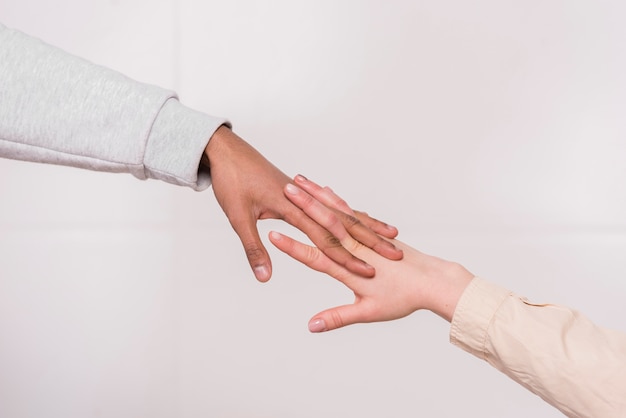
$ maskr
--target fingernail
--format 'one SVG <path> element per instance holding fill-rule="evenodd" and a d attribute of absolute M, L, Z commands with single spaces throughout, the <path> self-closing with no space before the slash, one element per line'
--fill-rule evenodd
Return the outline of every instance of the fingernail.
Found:
<path fill-rule="evenodd" d="M 309 180 L 306 177 L 300 174 L 297 174 L 295 177 L 296 180 L 299 181 L 303 182 Z"/>
<path fill-rule="evenodd" d="M 282 239 L 282 235 L 280 233 L 273 231 L 270 232 L 270 237 L 275 240 L 278 241 Z"/>
<path fill-rule="evenodd" d="M 318 319 L 311 321 L 308 325 L 309 331 L 315 333 L 319 332 L 323 332 L 327 330 L 325 322 L 323 319 Z"/>
<path fill-rule="evenodd" d="M 286 186 L 286 191 L 291 194 L 294 195 L 298 194 L 299 192 L 299 188 L 294 185 L 290 183 L 289 182 Z"/>
<path fill-rule="evenodd" d="M 254 273 L 257 280 L 262 281 L 267 281 L 269 278 L 269 270 L 266 266 L 262 265 L 263 266 L 258 266 L 253 268 Z"/>

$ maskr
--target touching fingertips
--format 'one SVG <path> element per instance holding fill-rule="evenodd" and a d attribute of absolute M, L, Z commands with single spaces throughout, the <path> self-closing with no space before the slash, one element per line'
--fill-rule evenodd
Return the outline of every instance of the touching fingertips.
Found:
<path fill-rule="evenodd" d="M 313 333 L 317 333 L 327 331 L 327 327 L 325 322 L 323 319 L 319 318 L 317 319 L 311 320 L 308 325 L 309 331 Z"/>

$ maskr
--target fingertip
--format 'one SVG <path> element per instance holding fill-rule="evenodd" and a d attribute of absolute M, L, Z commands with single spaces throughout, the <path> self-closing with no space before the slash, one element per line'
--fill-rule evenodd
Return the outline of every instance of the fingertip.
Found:
<path fill-rule="evenodd" d="M 373 278 L 375 275 L 376 271 L 374 267 L 364 262 L 362 262 L 362 273 L 363 277 L 368 278 Z"/>
<path fill-rule="evenodd" d="M 271 277 L 271 270 L 265 265 L 261 265 L 259 266 L 253 267 L 253 271 L 255 276 L 258 281 L 264 283 L 268 281 Z"/>
<path fill-rule="evenodd" d="M 308 322 L 308 328 L 311 333 L 317 333 L 324 332 L 328 330 L 326 323 L 323 318 L 314 318 Z"/>
<path fill-rule="evenodd" d="M 257 235 L 248 240 L 242 239 L 246 256 L 256 278 L 261 282 L 267 282 L 271 276 L 271 261 L 265 248 Z"/>
<path fill-rule="evenodd" d="M 385 223 L 385 228 L 397 234 L 398 232 L 398 228 L 392 225 L 388 224 Z"/>
<path fill-rule="evenodd" d="M 380 246 L 376 245 L 372 248 L 381 255 L 391 260 L 401 260 L 404 255 L 403 251 L 388 241 L 383 240 L 380 242 L 384 243 Z"/>
<path fill-rule="evenodd" d="M 377 247 L 374 250 L 384 257 L 393 260 L 401 260 L 404 256 L 404 251 L 394 245 L 388 241 L 383 241 L 385 244 L 380 248 L 380 252 Z"/>
<path fill-rule="evenodd" d="M 300 193 L 300 189 L 298 187 L 291 183 L 287 183 L 284 188 L 285 192 L 290 195 L 296 195 Z"/>
<path fill-rule="evenodd" d="M 275 231 L 270 231 L 269 233 L 269 237 L 272 242 L 277 242 L 283 239 L 283 235 Z"/>
<path fill-rule="evenodd" d="M 382 229 L 378 231 L 379 233 L 387 238 L 391 239 L 396 238 L 399 232 L 397 228 L 393 226 L 385 224 L 384 225 Z"/>

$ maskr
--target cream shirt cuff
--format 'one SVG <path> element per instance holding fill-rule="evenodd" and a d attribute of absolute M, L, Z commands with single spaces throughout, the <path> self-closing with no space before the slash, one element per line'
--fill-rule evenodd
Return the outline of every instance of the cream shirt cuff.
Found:
<path fill-rule="evenodd" d="M 459 300 L 451 322 L 450 335 L 450 341 L 453 345 L 457 346 L 481 359 L 485 359 L 486 351 L 486 345 L 488 330 L 496 312 L 511 293 L 510 291 L 501 287 L 488 282 L 476 276 L 465 289 Z"/>

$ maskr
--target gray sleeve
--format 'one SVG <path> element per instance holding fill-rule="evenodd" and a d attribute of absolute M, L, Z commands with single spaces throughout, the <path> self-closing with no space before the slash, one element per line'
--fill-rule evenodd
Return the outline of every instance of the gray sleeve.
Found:
<path fill-rule="evenodd" d="M 211 136 L 219 126 L 229 122 L 190 109 L 182 105 L 174 92 L 135 81 L 119 73 L 71 55 L 34 38 L 0 24 L 0 157 L 20 160 L 65 165 L 100 171 L 130 173 L 141 179 L 154 178 L 200 190 L 210 186 L 209 173 L 199 168 L 203 152 Z"/>

